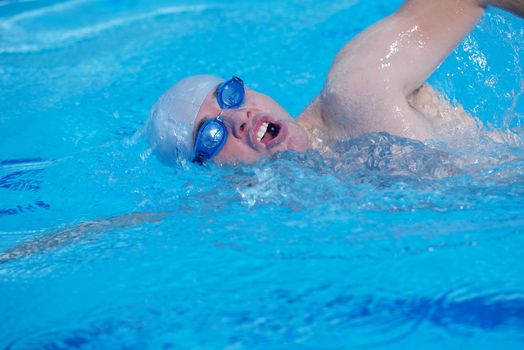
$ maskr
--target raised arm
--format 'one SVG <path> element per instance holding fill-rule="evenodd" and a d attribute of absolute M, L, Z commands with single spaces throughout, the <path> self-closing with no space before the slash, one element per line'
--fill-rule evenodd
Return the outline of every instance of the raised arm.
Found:
<path fill-rule="evenodd" d="M 328 84 L 333 84 L 341 88 L 344 73 L 356 74 L 355 70 L 365 74 L 368 81 L 372 79 L 373 83 L 385 85 L 390 89 L 401 89 L 404 95 L 408 95 L 422 84 L 433 71 L 456 46 L 471 29 L 482 14 L 482 9 L 476 2 L 469 0 L 408 0 L 397 12 L 370 27 L 345 46 L 337 56 L 328 77 Z"/>
<path fill-rule="evenodd" d="M 336 137 L 353 136 L 372 131 L 385 131 L 398 135 L 418 139 L 432 138 L 431 122 L 408 105 L 406 98 L 423 84 L 430 75 L 473 27 L 481 15 L 485 6 L 492 5 L 504 8 L 521 15 L 524 11 L 524 0 L 483 1 L 479 0 L 407 0 L 394 14 L 372 25 L 345 45 L 338 54 L 330 70 L 323 90 L 308 109 L 300 116 L 305 126 L 323 128 L 330 134 Z"/>

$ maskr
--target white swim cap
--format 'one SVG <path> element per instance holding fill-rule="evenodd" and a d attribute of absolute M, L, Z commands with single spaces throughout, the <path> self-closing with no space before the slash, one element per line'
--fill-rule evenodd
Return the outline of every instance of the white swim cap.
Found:
<path fill-rule="evenodd" d="M 201 106 L 210 91 L 221 83 L 223 79 L 210 75 L 196 75 L 184 79 L 178 82 L 162 95 L 151 109 L 146 131 L 147 139 L 154 150 L 162 160 L 171 163 L 181 159 L 188 159 L 192 156 L 193 148 L 193 135 L 195 121 Z"/>

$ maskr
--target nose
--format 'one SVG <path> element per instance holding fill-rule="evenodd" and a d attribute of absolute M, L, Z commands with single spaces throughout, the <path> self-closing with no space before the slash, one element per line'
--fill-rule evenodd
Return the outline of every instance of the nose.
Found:
<path fill-rule="evenodd" d="M 247 108 L 238 109 L 224 110 L 222 113 L 223 119 L 225 124 L 230 127 L 234 137 L 241 139 L 245 137 L 249 131 L 251 127 L 251 121 L 253 113 L 254 112 Z"/>

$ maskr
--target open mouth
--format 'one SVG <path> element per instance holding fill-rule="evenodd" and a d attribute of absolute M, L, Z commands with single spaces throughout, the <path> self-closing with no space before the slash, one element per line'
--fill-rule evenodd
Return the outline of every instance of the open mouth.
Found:
<path fill-rule="evenodd" d="M 277 137 L 280 131 L 280 126 L 277 125 L 273 123 L 267 122 L 263 122 L 265 123 L 262 123 L 256 135 L 257 140 L 262 143 L 267 145 L 270 142 Z"/>

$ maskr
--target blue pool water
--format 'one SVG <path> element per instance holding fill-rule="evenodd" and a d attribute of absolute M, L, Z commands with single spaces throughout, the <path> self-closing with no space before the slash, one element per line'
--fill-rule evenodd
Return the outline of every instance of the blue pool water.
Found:
<path fill-rule="evenodd" d="M 249 166 L 200 168 L 189 164 L 166 168 L 151 153 L 140 132 L 150 107 L 164 90 L 186 74 L 211 73 L 223 76 L 240 75 L 250 86 L 272 95 L 295 116 L 320 89 L 335 53 L 346 41 L 368 25 L 395 10 L 401 1 L 252 0 L 220 1 L 103 1 L 1 1 L 0 9 L 0 349 L 397 349 L 524 349 L 524 146 L 522 142 L 524 33 L 524 21 L 501 11 L 489 10 L 473 32 L 430 78 L 430 83 L 498 133 L 512 132 L 513 137 L 497 144 L 482 136 L 477 140 L 459 139 L 449 144 L 415 142 L 385 134 L 373 134 L 335 145 L 333 155 L 285 153 Z"/>

